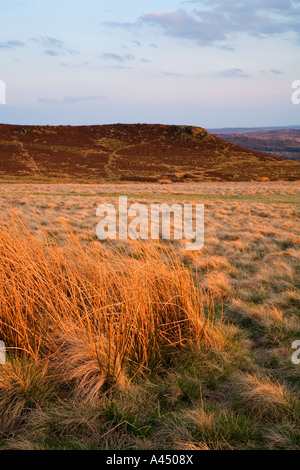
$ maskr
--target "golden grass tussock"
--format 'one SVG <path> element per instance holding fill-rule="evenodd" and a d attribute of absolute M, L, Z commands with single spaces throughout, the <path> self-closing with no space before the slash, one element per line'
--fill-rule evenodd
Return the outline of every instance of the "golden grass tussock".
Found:
<path fill-rule="evenodd" d="M 70 230 L 62 244 L 44 231 L 40 237 L 30 231 L 18 218 L 8 218 L 0 230 L 0 259 L 1 339 L 5 342 L 11 357 L 23 358 L 42 365 L 46 377 L 70 391 L 74 398 L 94 403 L 102 390 L 112 385 L 123 386 L 137 374 L 147 374 L 170 362 L 175 354 L 190 344 L 208 348 L 217 343 L 222 334 L 219 328 L 213 325 L 214 313 L 214 298 L 209 292 L 203 293 L 198 275 L 182 265 L 174 250 L 169 246 L 162 244 L 145 244 L 138 242 L 130 247 L 118 248 L 97 242 L 82 245 Z M 11 367 L 1 370 L 1 374 L 10 374 Z M 9 380 L 0 378 L 1 383 Z"/>

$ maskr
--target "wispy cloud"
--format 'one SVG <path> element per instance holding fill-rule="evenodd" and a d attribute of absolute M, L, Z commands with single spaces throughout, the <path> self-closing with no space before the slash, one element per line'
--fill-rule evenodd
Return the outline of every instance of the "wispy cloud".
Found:
<path fill-rule="evenodd" d="M 224 70 L 217 73 L 216 75 L 217 77 L 228 78 L 248 78 L 251 76 L 246 73 L 246 72 L 239 68 L 234 68 L 232 69 Z"/>
<path fill-rule="evenodd" d="M 56 56 L 60 55 L 60 53 L 54 50 L 45 50 L 44 53 L 46 55 L 52 56 Z"/>
<path fill-rule="evenodd" d="M 162 73 L 163 76 L 170 77 L 185 77 L 188 75 L 186 74 L 174 72 L 164 71 Z"/>
<path fill-rule="evenodd" d="M 123 63 L 127 61 L 135 60 L 135 56 L 131 54 L 119 55 L 121 54 L 111 53 L 103 53 L 101 56 L 101 58 L 107 60 L 111 60 Z"/>
<path fill-rule="evenodd" d="M 22 42 L 17 40 L 8 40 L 10 41 L 1 42 L 0 44 L 0 48 L 3 49 L 10 49 L 18 47 L 23 47 L 26 45 Z"/>
<path fill-rule="evenodd" d="M 183 10 L 178 10 L 176 11 L 171 11 L 164 13 L 149 13 L 142 16 L 139 21 L 144 24 L 152 26 L 156 26 L 163 30 L 165 34 L 175 37 L 195 40 L 200 44 L 210 44 L 217 40 L 224 40 L 225 38 L 223 28 L 215 28 L 212 23 L 212 21 L 202 21 L 195 16 Z"/>
<path fill-rule="evenodd" d="M 68 54 L 69 55 L 75 55 L 79 53 L 79 51 L 72 49 L 68 48 L 68 47 L 65 43 L 65 42 L 59 39 L 47 36 L 40 36 L 35 38 L 31 38 L 30 40 L 40 46 L 44 49 L 43 53 L 46 55 L 54 57 L 55 56 Z"/>
<path fill-rule="evenodd" d="M 251 36 L 266 37 L 278 34 L 293 33 L 300 39 L 300 30 L 299 26 L 300 16 L 300 0 L 253 0 L 249 2 L 242 0 L 196 0 L 192 2 L 200 6 L 190 11 L 183 9 L 161 12 L 150 12 L 143 15 L 132 23 L 111 22 L 105 24 L 110 27 L 130 30 L 147 26 L 159 28 L 165 35 L 193 41 L 202 46 L 216 45 L 233 51 L 233 46 L 225 43 L 233 34 L 244 33 Z"/>
<path fill-rule="evenodd" d="M 272 69 L 269 71 L 273 74 L 277 75 L 281 75 L 284 73 L 281 71 L 276 69 Z"/>
<path fill-rule="evenodd" d="M 31 37 L 31 41 L 35 42 L 35 43 L 39 44 L 44 47 L 49 48 L 54 48 L 61 49 L 64 47 L 64 43 L 63 41 L 56 38 L 51 37 L 47 36 L 38 36 L 40 37 L 32 38 Z"/>
<path fill-rule="evenodd" d="M 76 97 L 70 96 L 68 97 L 64 97 L 60 99 L 41 97 L 37 99 L 38 102 L 44 104 L 72 104 L 82 102 L 88 102 L 102 100 L 106 98 L 105 96 L 80 96 Z"/>
<path fill-rule="evenodd" d="M 102 23 L 103 25 L 108 27 L 111 28 L 118 28 L 120 27 L 128 29 L 128 30 L 133 29 L 137 27 L 137 23 L 135 22 L 132 23 L 128 22 L 124 22 L 124 23 L 113 21 L 108 21 L 110 22 L 106 22 Z"/>
<path fill-rule="evenodd" d="M 276 69 L 271 69 L 269 70 L 261 70 L 260 73 L 265 74 L 269 73 L 277 75 L 282 75 L 285 73 L 280 70 Z"/>

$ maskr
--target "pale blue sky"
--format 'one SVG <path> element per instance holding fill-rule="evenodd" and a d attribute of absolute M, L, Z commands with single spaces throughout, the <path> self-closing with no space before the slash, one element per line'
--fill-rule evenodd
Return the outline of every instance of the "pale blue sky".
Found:
<path fill-rule="evenodd" d="M 132 123 L 139 122 L 196 125 L 206 127 L 249 126 L 267 126 L 300 124 L 300 107 L 291 103 L 291 83 L 300 78 L 299 61 L 300 33 L 300 0 L 197 0 L 187 1 L 165 0 L 158 1 L 114 0 L 107 1 L 95 0 L 0 0 L 0 79 L 7 83 L 7 105 L 0 105 L 0 122 L 22 124 L 98 124 L 122 122 Z"/>

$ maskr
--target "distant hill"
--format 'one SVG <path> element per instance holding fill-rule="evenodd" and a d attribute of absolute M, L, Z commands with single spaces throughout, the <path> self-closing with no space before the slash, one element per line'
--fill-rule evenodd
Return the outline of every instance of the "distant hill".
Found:
<path fill-rule="evenodd" d="M 300 130 L 300 125 L 293 125 L 295 126 L 290 126 L 258 127 L 250 127 L 252 128 L 244 127 L 230 127 L 220 128 L 208 129 L 209 132 L 219 135 L 220 134 L 224 135 L 225 134 L 246 134 L 259 132 L 270 131 L 275 131 L 296 130 Z"/>
<path fill-rule="evenodd" d="M 228 142 L 253 150 L 284 158 L 300 161 L 300 127 L 296 127 L 292 129 L 290 128 L 266 129 L 264 130 L 260 128 L 258 130 L 250 129 L 243 130 L 241 129 L 230 129 L 224 129 L 218 130 L 215 135 Z"/>
<path fill-rule="evenodd" d="M 135 124 L 120 124 L 96 126 L 23 126 L 2 124 L 0 128 L 0 181 L 50 181 L 73 182 L 130 181 L 160 182 L 179 181 L 229 181 L 296 180 L 300 179 L 300 163 L 283 159 L 247 149 L 224 141 L 202 128 L 187 126 L 178 126 Z"/>

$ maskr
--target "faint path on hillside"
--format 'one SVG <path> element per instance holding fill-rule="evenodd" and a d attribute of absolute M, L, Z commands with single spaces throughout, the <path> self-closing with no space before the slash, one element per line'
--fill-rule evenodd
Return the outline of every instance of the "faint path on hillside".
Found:
<path fill-rule="evenodd" d="M 115 150 L 109 155 L 109 159 L 107 164 L 105 165 L 104 170 L 107 176 L 110 180 L 116 179 L 116 175 L 113 173 L 112 168 L 114 162 L 118 156 L 118 152 L 119 152 L 126 149 L 133 148 L 137 146 L 149 144 L 160 141 L 161 136 L 159 138 L 149 141 L 126 145 Z"/>
<path fill-rule="evenodd" d="M 31 172 L 32 170 L 33 175 L 37 175 L 40 174 L 40 169 L 33 157 L 32 157 L 24 147 L 24 145 L 21 141 L 17 140 L 15 140 L 19 148 L 21 155 L 21 157 L 20 162 L 26 165 Z"/>

